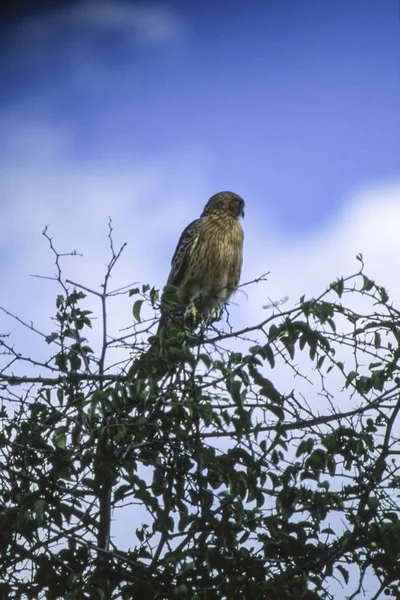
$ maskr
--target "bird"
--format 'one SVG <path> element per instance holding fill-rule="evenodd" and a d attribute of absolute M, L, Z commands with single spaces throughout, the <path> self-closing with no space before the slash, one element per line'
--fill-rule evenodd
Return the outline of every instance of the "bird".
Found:
<path fill-rule="evenodd" d="M 149 348 L 134 361 L 127 374 L 129 380 L 146 376 L 150 373 L 153 378 L 160 379 L 176 362 L 176 356 L 167 358 L 166 338 L 171 338 L 167 345 L 175 352 L 182 344 L 182 315 L 184 328 L 194 329 L 202 319 L 212 315 L 217 309 L 227 302 L 239 284 L 242 268 L 244 235 L 240 220 L 244 215 L 244 199 L 232 192 L 224 191 L 213 195 L 205 205 L 200 217 L 192 222 L 183 230 L 172 258 L 170 272 L 161 297 L 161 312 L 156 335 L 149 338 Z"/>
<path fill-rule="evenodd" d="M 187 313 L 188 311 L 203 318 L 212 315 L 216 309 L 227 302 L 239 284 L 242 267 L 244 234 L 240 221 L 244 214 L 245 203 L 242 197 L 233 192 L 223 191 L 213 195 L 205 205 L 200 217 L 192 222 L 183 230 L 172 258 L 167 285 L 176 287 L 176 295 Z M 160 327 L 166 322 L 162 314 Z"/>

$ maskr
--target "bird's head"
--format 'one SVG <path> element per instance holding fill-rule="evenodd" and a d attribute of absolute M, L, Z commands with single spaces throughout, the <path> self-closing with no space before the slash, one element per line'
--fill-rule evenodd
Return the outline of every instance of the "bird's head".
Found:
<path fill-rule="evenodd" d="M 220 192 L 214 195 L 210 198 L 205 206 L 201 217 L 216 213 L 231 214 L 234 218 L 239 219 L 240 217 L 244 217 L 244 200 L 238 195 L 232 192 L 224 191 L 225 192 Z"/>

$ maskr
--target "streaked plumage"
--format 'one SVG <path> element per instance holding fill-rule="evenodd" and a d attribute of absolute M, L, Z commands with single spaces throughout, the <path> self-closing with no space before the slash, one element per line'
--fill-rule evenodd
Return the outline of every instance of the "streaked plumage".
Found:
<path fill-rule="evenodd" d="M 207 316 L 223 303 L 227 301 L 238 285 L 242 268 L 243 232 L 239 219 L 244 215 L 244 200 L 239 196 L 231 192 L 220 192 L 211 197 L 205 206 L 200 218 L 194 221 L 183 231 L 172 259 L 171 271 L 167 283 L 178 288 L 177 294 L 186 307 L 193 302 L 198 312 Z"/>

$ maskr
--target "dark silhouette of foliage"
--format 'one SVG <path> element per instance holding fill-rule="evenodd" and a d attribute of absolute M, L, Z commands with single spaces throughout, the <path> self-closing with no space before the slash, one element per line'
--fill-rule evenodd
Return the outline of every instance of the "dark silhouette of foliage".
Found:
<path fill-rule="evenodd" d="M 131 289 L 134 325 L 118 337 L 109 334 L 109 302 L 127 290 L 108 291 L 111 272 L 121 252 L 114 252 L 110 228 L 111 258 L 100 293 L 62 279 L 61 258 L 45 230 L 56 261 L 59 286 L 54 330 L 40 335 L 51 351 L 48 361 L 39 362 L 15 349 L 8 335 L 0 337 L 3 361 L 0 377 L 1 398 L 0 597 L 22 599 L 189 599 L 214 600 L 331 598 L 342 585 L 341 597 L 383 597 L 400 598 L 399 445 L 399 369 L 400 313 L 392 305 L 385 290 L 365 275 L 361 256 L 359 273 L 336 281 L 317 298 L 303 298 L 292 308 L 276 305 L 267 308 L 264 321 L 236 331 L 223 321 L 203 324 L 193 332 L 175 314 L 180 311 L 169 289 L 171 316 L 160 343 L 149 353 L 148 336 L 156 329 L 159 300 L 158 292 L 146 285 Z M 102 342 L 98 356 L 89 345 L 93 327 L 102 329 Z M 89 295 L 100 300 L 101 318 L 97 321 L 86 307 Z M 120 363 L 111 366 L 107 355 L 116 348 Z"/>

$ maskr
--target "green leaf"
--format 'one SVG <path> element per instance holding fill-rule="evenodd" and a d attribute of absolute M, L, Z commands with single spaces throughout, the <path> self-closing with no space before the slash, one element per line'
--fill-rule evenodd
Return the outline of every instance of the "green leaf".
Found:
<path fill-rule="evenodd" d="M 266 344 L 263 349 L 265 356 L 267 359 L 272 369 L 275 365 L 275 359 L 273 351 L 271 346 L 269 345 L 271 344 Z"/>
<path fill-rule="evenodd" d="M 375 285 L 374 282 L 364 275 L 362 275 L 363 278 L 363 282 L 362 291 L 370 291 L 374 286 Z"/>
<path fill-rule="evenodd" d="M 281 340 L 285 347 L 291 359 L 293 360 L 295 353 L 295 349 L 293 341 L 288 337 L 286 336 L 281 338 L 283 339 Z"/>
<path fill-rule="evenodd" d="M 374 335 L 374 345 L 377 349 L 378 348 L 381 346 L 381 335 L 377 330 Z"/>
<path fill-rule="evenodd" d="M 58 388 L 57 391 L 57 398 L 59 402 L 60 405 L 63 406 L 64 400 L 64 392 L 62 388 Z"/>
<path fill-rule="evenodd" d="M 66 445 L 66 429 L 64 426 L 56 429 L 54 434 L 53 437 L 53 442 L 55 446 L 61 449 L 65 449 Z"/>
<path fill-rule="evenodd" d="M 133 306 L 133 315 L 136 321 L 140 322 L 140 314 L 142 305 L 144 301 L 145 300 L 140 299 L 138 300 L 136 300 Z"/>
<path fill-rule="evenodd" d="M 211 368 L 210 367 L 212 363 L 211 357 L 207 354 L 204 353 L 200 354 L 198 358 L 204 363 L 207 368 Z"/>
<path fill-rule="evenodd" d="M 169 284 L 168 284 L 164 286 L 163 291 L 163 295 L 171 295 L 175 296 L 177 293 L 177 286 Z"/>
<path fill-rule="evenodd" d="M 279 331 L 278 327 L 274 324 L 272 324 L 269 330 L 268 335 L 269 341 L 271 342 L 275 341 L 278 335 Z"/>
<path fill-rule="evenodd" d="M 314 441 L 312 438 L 308 438 L 302 440 L 299 445 L 296 452 L 296 457 L 300 457 L 301 455 L 306 453 L 309 454 L 312 450 L 314 445 Z"/>
<path fill-rule="evenodd" d="M 44 512 L 47 505 L 46 501 L 45 500 L 40 498 L 34 502 L 34 509 L 36 516 L 37 523 L 41 526 L 44 522 Z"/>
<path fill-rule="evenodd" d="M 54 359 L 57 367 L 58 367 L 61 372 L 65 372 L 67 369 L 67 357 L 65 353 L 61 352 L 56 355 Z"/>
<path fill-rule="evenodd" d="M 327 461 L 328 455 L 324 450 L 320 449 L 315 449 L 312 453 L 307 459 L 305 463 L 305 469 L 311 469 L 314 471 L 319 471 L 324 469 Z"/>
<path fill-rule="evenodd" d="M 45 341 L 49 344 L 57 339 L 58 339 L 59 335 L 57 334 L 59 333 L 53 332 L 52 333 L 47 336 L 46 335 Z"/>
<path fill-rule="evenodd" d="M 159 298 L 159 290 L 153 287 L 150 292 L 150 300 L 153 307 L 154 307 L 156 303 Z"/>
<path fill-rule="evenodd" d="M 339 278 L 336 282 L 332 283 L 330 287 L 336 292 L 339 297 L 339 299 L 342 295 L 344 290 L 344 282 L 343 278 Z"/>
<path fill-rule="evenodd" d="M 282 399 L 281 395 L 272 383 L 272 382 L 266 379 L 264 379 L 263 385 L 260 390 L 260 394 L 269 398 L 272 402 L 281 403 Z"/>
<path fill-rule="evenodd" d="M 229 385 L 229 392 L 232 398 L 237 406 L 241 407 L 243 406 L 243 402 L 241 394 L 241 385 L 242 385 L 241 381 L 237 380 L 232 380 Z"/>
<path fill-rule="evenodd" d="M 380 286 L 379 291 L 381 298 L 381 302 L 384 304 L 388 303 L 389 297 L 387 293 L 385 288 Z"/>
<path fill-rule="evenodd" d="M 132 491 L 132 486 L 128 484 L 123 484 L 116 489 L 114 495 L 114 501 L 117 502 L 121 500 L 126 497 L 127 493 Z"/>
<path fill-rule="evenodd" d="M 188 597 L 188 591 L 189 593 L 188 587 L 184 584 L 180 584 L 175 588 L 175 592 L 176 596 L 181 597 L 179 596 L 186 598 Z"/>
<path fill-rule="evenodd" d="M 344 580 L 347 585 L 349 581 L 349 574 L 348 570 L 341 565 L 337 565 L 336 567 L 339 571 L 343 577 Z"/>
<path fill-rule="evenodd" d="M 347 388 L 357 376 L 357 372 L 353 371 L 352 371 L 347 375 L 346 380 L 345 387 Z"/>

